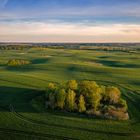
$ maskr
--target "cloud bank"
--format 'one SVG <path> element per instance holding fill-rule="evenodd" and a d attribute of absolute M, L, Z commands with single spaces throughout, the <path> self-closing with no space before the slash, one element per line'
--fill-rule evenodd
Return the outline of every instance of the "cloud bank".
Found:
<path fill-rule="evenodd" d="M 130 41 L 136 42 L 140 42 L 140 37 L 139 39 L 140 33 L 140 25 L 136 24 L 91 24 L 90 26 L 78 23 L 77 24 L 73 23 L 56 23 L 32 22 L 21 22 L 17 23 L 0 23 L 0 41 L 15 41 L 36 42 L 124 42 L 132 42 Z"/>

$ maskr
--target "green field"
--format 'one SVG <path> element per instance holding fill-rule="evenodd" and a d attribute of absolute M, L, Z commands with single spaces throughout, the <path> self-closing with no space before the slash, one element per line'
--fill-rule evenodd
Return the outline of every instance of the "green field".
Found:
<path fill-rule="evenodd" d="M 66 140 L 115 140 L 136 140 L 140 139 L 140 52 L 134 53 L 118 51 L 105 51 L 85 50 L 51 49 L 37 50 L 39 49 L 31 48 L 32 49 L 18 50 L 0 50 L 0 139 L 7 140 L 29 140 L 55 139 Z M 72 79 L 81 80 L 87 79 L 88 80 L 94 80 L 105 85 L 113 85 L 119 87 L 123 94 L 123 98 L 127 100 L 130 118 L 128 121 L 118 121 L 90 118 L 69 113 L 64 113 L 56 111 L 51 112 L 51 111 L 46 112 L 32 105 L 32 100 L 39 95 L 41 90 L 45 90 L 48 82 L 65 82 Z M 8 67 L 7 62 L 12 59 L 26 59 L 32 62 L 32 64 L 18 67 Z"/>

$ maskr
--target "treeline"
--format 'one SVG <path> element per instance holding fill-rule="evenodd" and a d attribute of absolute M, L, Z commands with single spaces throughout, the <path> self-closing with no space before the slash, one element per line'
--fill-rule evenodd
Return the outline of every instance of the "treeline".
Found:
<path fill-rule="evenodd" d="M 25 45 L 1 45 L 0 48 L 0 50 L 21 50 L 30 49 L 32 47 Z"/>
<path fill-rule="evenodd" d="M 104 51 L 116 51 L 129 52 L 138 50 L 138 48 L 128 47 L 130 46 L 126 47 L 114 46 L 80 46 L 79 49 L 84 50 L 91 50 Z"/>
<path fill-rule="evenodd" d="M 27 60 L 17 59 L 11 59 L 13 60 L 9 60 L 7 64 L 9 66 L 18 66 L 31 64 L 31 61 Z"/>
<path fill-rule="evenodd" d="M 86 50 L 93 50 L 110 51 L 122 51 L 127 52 L 140 50 L 140 44 L 136 43 L 129 43 L 125 44 L 117 43 L 85 43 L 81 44 L 75 43 L 29 43 L 25 44 L 19 43 L 21 44 L 0 44 L 0 50 L 21 50 L 34 48 L 35 49 L 43 49 L 47 48 L 56 49 L 69 49 Z"/>
<path fill-rule="evenodd" d="M 125 100 L 121 98 L 121 93 L 119 89 L 117 87 L 109 86 L 98 85 L 95 81 L 81 81 L 77 82 L 76 80 L 71 80 L 66 83 L 62 85 L 60 85 L 53 83 L 49 83 L 47 87 L 45 98 L 46 102 L 46 108 L 63 110 L 71 112 L 77 112 L 86 114 L 92 116 L 98 116 L 98 117 L 114 119 L 127 120 L 129 117 L 127 111 L 127 104 Z"/>

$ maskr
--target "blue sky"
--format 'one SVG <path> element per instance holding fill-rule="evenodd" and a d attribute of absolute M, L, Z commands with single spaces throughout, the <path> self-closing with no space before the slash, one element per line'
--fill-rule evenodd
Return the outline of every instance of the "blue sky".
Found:
<path fill-rule="evenodd" d="M 28 42 L 32 41 L 43 42 L 89 42 L 134 42 L 138 42 L 140 41 L 139 37 L 140 33 L 139 26 L 140 28 L 140 0 L 0 0 L 0 41 L 23 41 Z"/>

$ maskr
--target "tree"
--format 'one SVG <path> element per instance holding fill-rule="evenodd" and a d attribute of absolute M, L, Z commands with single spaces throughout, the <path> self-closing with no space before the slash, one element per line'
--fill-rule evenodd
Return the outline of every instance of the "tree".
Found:
<path fill-rule="evenodd" d="M 56 106 L 60 108 L 61 109 L 63 109 L 64 108 L 66 95 L 65 89 L 59 89 L 56 95 Z"/>
<path fill-rule="evenodd" d="M 99 88 L 95 88 L 97 89 L 93 91 L 92 94 L 89 94 L 89 102 L 90 106 L 94 109 L 95 112 L 100 104 L 101 96 L 101 89 Z"/>
<path fill-rule="evenodd" d="M 49 83 L 48 86 L 48 88 L 53 90 L 54 88 L 55 90 L 56 86 L 54 83 Z"/>
<path fill-rule="evenodd" d="M 57 90 L 57 85 L 54 83 L 49 83 L 47 86 L 46 92 L 49 93 L 55 92 L 56 88 Z"/>
<path fill-rule="evenodd" d="M 55 97 L 56 99 L 55 95 L 56 97 L 56 91 L 57 87 L 55 83 L 49 83 L 47 86 L 46 92 L 45 96 L 48 101 L 46 104 L 47 104 L 47 107 L 49 107 L 53 109 L 55 108 L 56 101 Z"/>
<path fill-rule="evenodd" d="M 73 90 L 69 89 L 66 97 L 66 109 L 69 111 L 73 111 L 75 108 L 75 98 L 76 94 Z"/>
<path fill-rule="evenodd" d="M 86 97 L 90 96 L 88 95 L 91 94 L 95 89 L 96 91 L 96 89 L 98 86 L 96 82 L 94 81 L 81 81 L 79 84 L 79 90 L 80 94 L 82 94 Z"/>
<path fill-rule="evenodd" d="M 78 110 L 80 113 L 87 111 L 86 110 L 85 102 L 84 97 L 83 95 L 80 95 L 79 99 Z"/>
<path fill-rule="evenodd" d="M 81 83 L 80 81 L 79 90 L 81 96 L 81 94 L 84 95 L 86 103 L 88 108 L 93 109 L 96 111 L 98 106 L 100 105 L 101 95 L 102 90 L 99 86 L 95 81 L 82 81 Z"/>
<path fill-rule="evenodd" d="M 69 81 L 68 81 L 66 86 L 68 87 L 66 88 L 73 90 L 77 90 L 78 86 L 78 84 L 76 80 L 71 80 Z"/>
<path fill-rule="evenodd" d="M 118 103 L 118 102 L 120 98 L 121 93 L 119 89 L 116 87 L 110 86 L 112 87 L 106 87 L 105 96 L 105 100 L 109 101 L 110 104 L 114 104 Z"/>
<path fill-rule="evenodd" d="M 118 103 L 118 105 L 120 108 L 124 108 L 126 111 L 128 108 L 126 101 L 124 99 L 120 99 Z"/>

